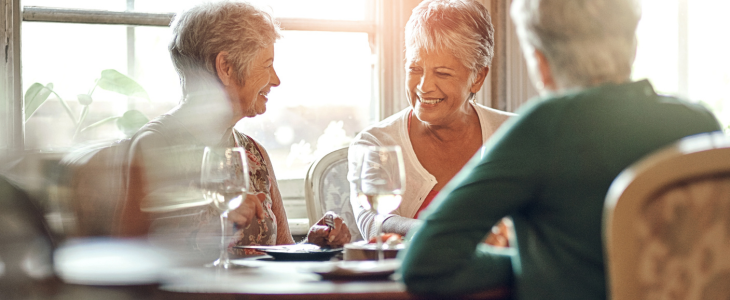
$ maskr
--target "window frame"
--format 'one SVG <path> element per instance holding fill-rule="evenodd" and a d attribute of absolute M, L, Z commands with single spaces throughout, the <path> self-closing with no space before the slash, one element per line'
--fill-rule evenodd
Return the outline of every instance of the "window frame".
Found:
<path fill-rule="evenodd" d="M 0 21 L 3 27 L 0 33 L 0 49 L 4 49 L 4 59 L 0 65 L 0 75 L 4 77 L 0 81 L 0 118 L 2 116 L 0 137 L 4 140 L 0 142 L 0 154 L 10 154 L 24 150 L 24 132 L 22 92 L 22 85 L 20 55 L 20 25 L 21 21 L 20 12 L 20 0 L 0 0 L 0 9 L 2 9 L 0 16 Z M 10 155 L 4 155 L 1 157 L 7 157 Z"/>

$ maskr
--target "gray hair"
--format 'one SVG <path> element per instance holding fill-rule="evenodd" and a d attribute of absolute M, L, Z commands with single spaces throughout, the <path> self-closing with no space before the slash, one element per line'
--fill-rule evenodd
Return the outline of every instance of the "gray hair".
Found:
<path fill-rule="evenodd" d="M 431 52 L 446 50 L 450 52 L 475 74 L 481 69 L 490 65 L 493 56 L 494 40 L 494 31 L 488 10 L 481 3 L 471 0 L 424 0 L 414 9 L 405 29 L 406 59 L 410 61 L 416 59 L 420 50 Z"/>
<path fill-rule="evenodd" d="M 512 4 L 511 15 L 517 29 L 517 33 L 526 55 L 532 55 L 526 52 L 536 48 L 543 53 L 551 66 L 552 74 L 560 88 L 580 88 L 609 82 L 620 83 L 629 79 L 635 54 L 636 41 L 635 33 L 641 13 L 639 5 L 633 0 L 515 0 Z"/>
<path fill-rule="evenodd" d="M 208 81 L 213 78 L 218 80 L 216 66 L 216 56 L 223 51 L 229 52 L 226 59 L 235 69 L 240 85 L 249 74 L 252 62 L 256 55 L 263 49 L 273 44 L 277 39 L 281 37 L 278 24 L 270 14 L 248 3 L 223 0 L 225 1 L 209 2 L 198 5 L 176 15 L 171 25 L 173 34 L 168 47 L 173 63 L 180 77 L 183 92 L 187 94 L 198 81 Z"/>

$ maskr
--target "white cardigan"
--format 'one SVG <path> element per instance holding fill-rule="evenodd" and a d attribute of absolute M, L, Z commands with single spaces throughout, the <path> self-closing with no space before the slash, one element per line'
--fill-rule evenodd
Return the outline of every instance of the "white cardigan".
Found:
<path fill-rule="evenodd" d="M 437 183 L 436 178 L 425 169 L 418 160 L 409 137 L 408 119 L 411 108 L 409 107 L 360 132 L 351 143 L 350 147 L 362 145 L 369 146 L 386 146 L 399 145 L 402 149 L 404 160 L 406 176 L 406 183 L 401 206 L 385 218 L 395 215 L 411 218 L 415 216 L 426 197 Z M 366 240 L 375 235 L 376 225 L 374 221 L 375 214 L 361 206 L 357 198 L 357 193 L 352 178 L 356 159 L 354 151 L 348 151 L 348 180 L 350 180 L 350 193 L 351 203 L 356 221 L 362 235 Z M 493 134 L 504 121 L 514 114 L 489 108 L 478 104 L 473 104 L 481 125 L 482 139 L 483 144 Z"/>

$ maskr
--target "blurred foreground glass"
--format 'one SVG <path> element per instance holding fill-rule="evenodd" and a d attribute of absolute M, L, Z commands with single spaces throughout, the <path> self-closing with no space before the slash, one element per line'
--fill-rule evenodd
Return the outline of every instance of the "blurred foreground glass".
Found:
<path fill-rule="evenodd" d="M 356 182 L 356 188 L 360 205 L 376 214 L 377 233 L 376 234 L 378 257 L 379 262 L 383 260 L 383 255 L 382 226 L 386 215 L 398 208 L 402 199 L 402 195 L 405 190 L 405 174 L 403 157 L 400 146 L 376 147 L 378 146 L 361 146 L 354 149 L 360 160 L 359 169 L 355 174 L 354 182 Z"/>
<path fill-rule="evenodd" d="M 245 198 L 249 183 L 249 175 L 245 150 L 243 148 L 219 147 L 206 147 L 204 151 L 203 160 L 201 170 L 201 186 L 205 199 L 215 207 L 220 214 L 221 226 L 222 230 L 221 237 L 221 246 L 220 257 L 210 265 L 224 269 L 228 269 L 230 265 L 228 254 L 228 241 L 231 226 L 228 220 L 228 215 L 230 211 L 236 209 L 241 205 Z"/>

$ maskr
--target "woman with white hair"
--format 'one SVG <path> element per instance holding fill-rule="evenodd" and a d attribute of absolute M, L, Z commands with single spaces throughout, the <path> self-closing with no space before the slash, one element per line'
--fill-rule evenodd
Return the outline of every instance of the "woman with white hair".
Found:
<path fill-rule="evenodd" d="M 198 5 L 178 14 L 172 24 L 173 34 L 169 49 L 174 66 L 179 75 L 184 97 L 177 107 L 145 125 L 133 138 L 131 143 L 127 197 L 117 220 L 117 234 L 123 236 L 141 236 L 153 233 L 157 236 L 176 233 L 193 249 L 216 248 L 215 236 L 221 234 L 217 211 L 210 205 L 200 205 L 199 181 L 203 147 L 211 145 L 245 148 L 247 154 L 250 178 L 250 190 L 242 205 L 229 213 L 229 219 L 238 225 L 229 246 L 229 252 L 244 254 L 233 245 L 258 245 L 293 244 L 282 200 L 269 156 L 264 148 L 250 137 L 233 128 L 243 117 L 253 117 L 265 112 L 270 90 L 281 83 L 273 67 L 275 42 L 280 36 L 278 25 L 268 13 L 244 2 L 218 1 Z M 309 240 L 322 246 L 340 247 L 350 240 L 349 230 L 339 217 L 334 216 L 335 227 L 314 225 L 310 231 Z M 164 209 L 174 211 L 164 214 L 157 213 Z"/>
<path fill-rule="evenodd" d="M 383 232 L 405 235 L 417 222 L 416 217 L 479 149 L 511 114 L 483 106 L 474 102 L 474 96 L 482 87 L 488 73 L 493 53 L 493 29 L 487 9 L 477 1 L 467 0 L 425 0 L 414 9 L 406 27 L 406 91 L 409 107 L 358 134 L 351 144 L 349 155 L 350 172 L 357 170 L 357 146 L 388 146 L 397 145 L 402 148 L 405 164 L 406 180 L 402 203 L 383 223 Z M 357 192 L 351 190 L 351 201 L 358 226 L 364 238 L 370 239 L 376 236 L 375 214 L 361 206 L 357 199 Z M 492 244 L 506 245 L 506 239 L 492 236 Z M 351 187 L 355 188 L 353 173 L 350 173 Z"/>
<path fill-rule="evenodd" d="M 633 0 L 513 0 L 511 12 L 532 77 L 542 96 L 523 106 L 486 145 L 482 155 L 478 155 L 445 187 L 424 216 L 423 226 L 416 230 L 403 256 L 402 275 L 409 290 L 418 293 L 441 294 L 460 294 L 506 286 L 513 286 L 513 297 L 517 299 L 604 299 L 607 295 L 601 228 L 604 198 L 613 179 L 624 169 L 645 155 L 688 135 L 721 130 L 712 114 L 701 106 L 670 97 L 657 95 L 648 81 L 631 82 L 630 77 L 636 44 L 635 33 L 640 14 Z M 500 249 L 483 246 L 480 242 L 495 222 L 508 215 L 512 217 L 516 234 L 512 249 Z"/>

